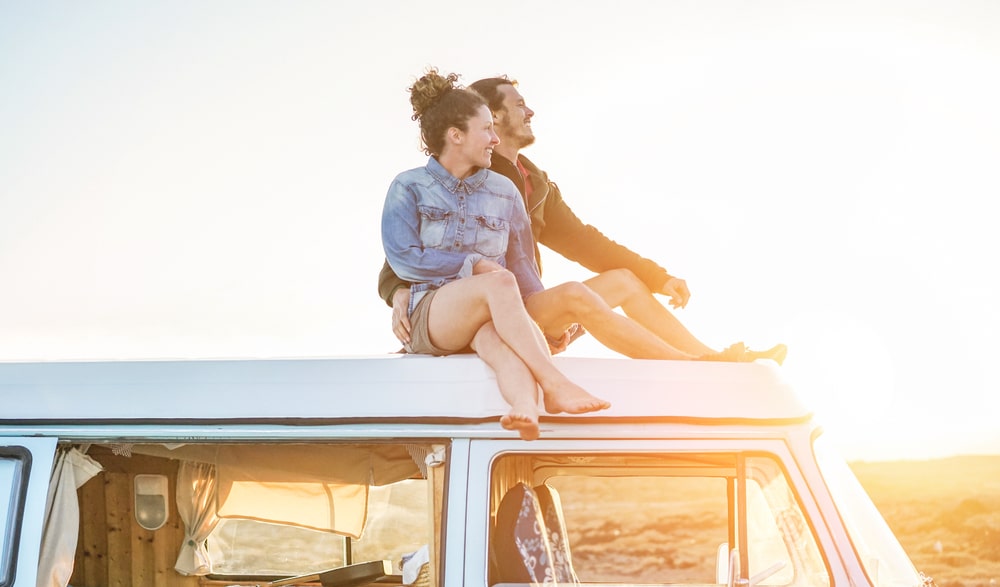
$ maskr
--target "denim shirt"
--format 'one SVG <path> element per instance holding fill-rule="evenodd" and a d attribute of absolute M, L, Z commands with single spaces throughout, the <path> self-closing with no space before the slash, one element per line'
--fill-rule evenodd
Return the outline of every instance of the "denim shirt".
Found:
<path fill-rule="evenodd" d="M 410 314 L 426 292 L 463 277 L 471 276 L 474 264 L 484 258 L 504 266 L 514 274 L 523 298 L 544 289 L 539 278 L 529 221 L 520 193 L 508 178 L 483 168 L 466 179 L 458 179 L 451 174 L 432 156 L 426 166 L 403 172 L 394 179 L 386 196 L 381 225 L 383 245 L 388 263 L 399 277 L 411 283 Z"/>

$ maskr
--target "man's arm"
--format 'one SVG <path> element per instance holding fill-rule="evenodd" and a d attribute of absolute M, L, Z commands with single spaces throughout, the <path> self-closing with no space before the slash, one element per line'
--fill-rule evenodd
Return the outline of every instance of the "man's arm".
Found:
<path fill-rule="evenodd" d="M 673 278 L 665 269 L 653 261 L 643 257 L 607 237 L 596 228 L 581 221 L 564 201 L 557 185 L 549 180 L 548 185 L 549 190 L 544 205 L 544 226 L 539 237 L 539 242 L 567 258 L 580 264 L 596 273 L 622 268 L 631 270 L 652 292 L 670 294 L 667 286 Z M 685 294 L 681 304 L 687 303 Z M 683 285 L 683 293 L 688 289 Z"/>
<path fill-rule="evenodd" d="M 411 284 L 397 276 L 386 259 L 379 275 L 378 282 L 378 289 L 379 295 L 389 306 L 393 306 L 393 296 L 400 288 L 408 289 Z"/>

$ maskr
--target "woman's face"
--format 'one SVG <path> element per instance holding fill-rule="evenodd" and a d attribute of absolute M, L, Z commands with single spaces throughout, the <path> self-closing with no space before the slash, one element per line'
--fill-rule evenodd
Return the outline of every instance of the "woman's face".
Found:
<path fill-rule="evenodd" d="M 486 105 L 481 105 L 477 111 L 477 114 L 469 119 L 467 125 L 467 130 L 459 133 L 460 141 L 456 146 L 461 157 L 468 164 L 482 168 L 490 168 L 494 146 L 500 142 L 498 137 L 494 130 L 493 116 L 489 109 Z"/>

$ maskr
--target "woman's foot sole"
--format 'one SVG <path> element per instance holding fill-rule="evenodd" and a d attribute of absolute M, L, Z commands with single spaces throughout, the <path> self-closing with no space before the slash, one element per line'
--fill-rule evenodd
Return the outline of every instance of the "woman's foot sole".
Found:
<path fill-rule="evenodd" d="M 521 439 L 526 440 L 536 440 L 539 436 L 539 428 L 537 420 L 523 414 L 517 413 L 512 413 L 501 417 L 500 422 L 502 427 L 508 430 L 517 431 Z"/>

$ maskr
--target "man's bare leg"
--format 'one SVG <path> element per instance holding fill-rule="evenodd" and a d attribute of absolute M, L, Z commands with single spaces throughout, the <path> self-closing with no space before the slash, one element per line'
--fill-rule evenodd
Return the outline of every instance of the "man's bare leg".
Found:
<path fill-rule="evenodd" d="M 461 349 L 470 342 L 483 325 L 492 320 L 496 332 L 509 348 L 519 356 L 543 390 L 546 409 L 551 412 L 581 413 L 606 409 L 610 404 L 588 392 L 571 381 L 556 368 L 543 335 L 525 309 L 513 274 L 505 270 L 478 274 L 451 282 L 437 290 L 428 315 L 428 329 L 434 344 L 443 349 Z"/>
<path fill-rule="evenodd" d="M 612 308 L 621 307 L 625 314 L 652 332 L 675 348 L 694 356 L 702 356 L 717 352 L 699 340 L 665 307 L 657 300 L 644 283 L 635 276 L 631 271 L 618 269 L 606 272 L 582 282 L 594 291 Z"/>
<path fill-rule="evenodd" d="M 581 283 L 569 282 L 530 296 L 525 302 L 528 312 L 549 335 L 558 337 L 570 323 L 579 322 L 598 340 L 608 348 L 631 358 L 650 359 L 692 360 L 699 356 L 676 348 L 635 320 L 617 313 L 593 290 Z"/>
<path fill-rule="evenodd" d="M 480 328 L 471 342 L 471 346 L 478 354 L 495 372 L 501 394 L 511 407 L 510 412 L 501 418 L 500 422 L 504 429 L 517 431 L 523 440 L 535 440 L 539 437 L 538 416 L 538 386 L 530 371 L 517 354 L 507 346 L 497 333 L 491 321 Z"/>

